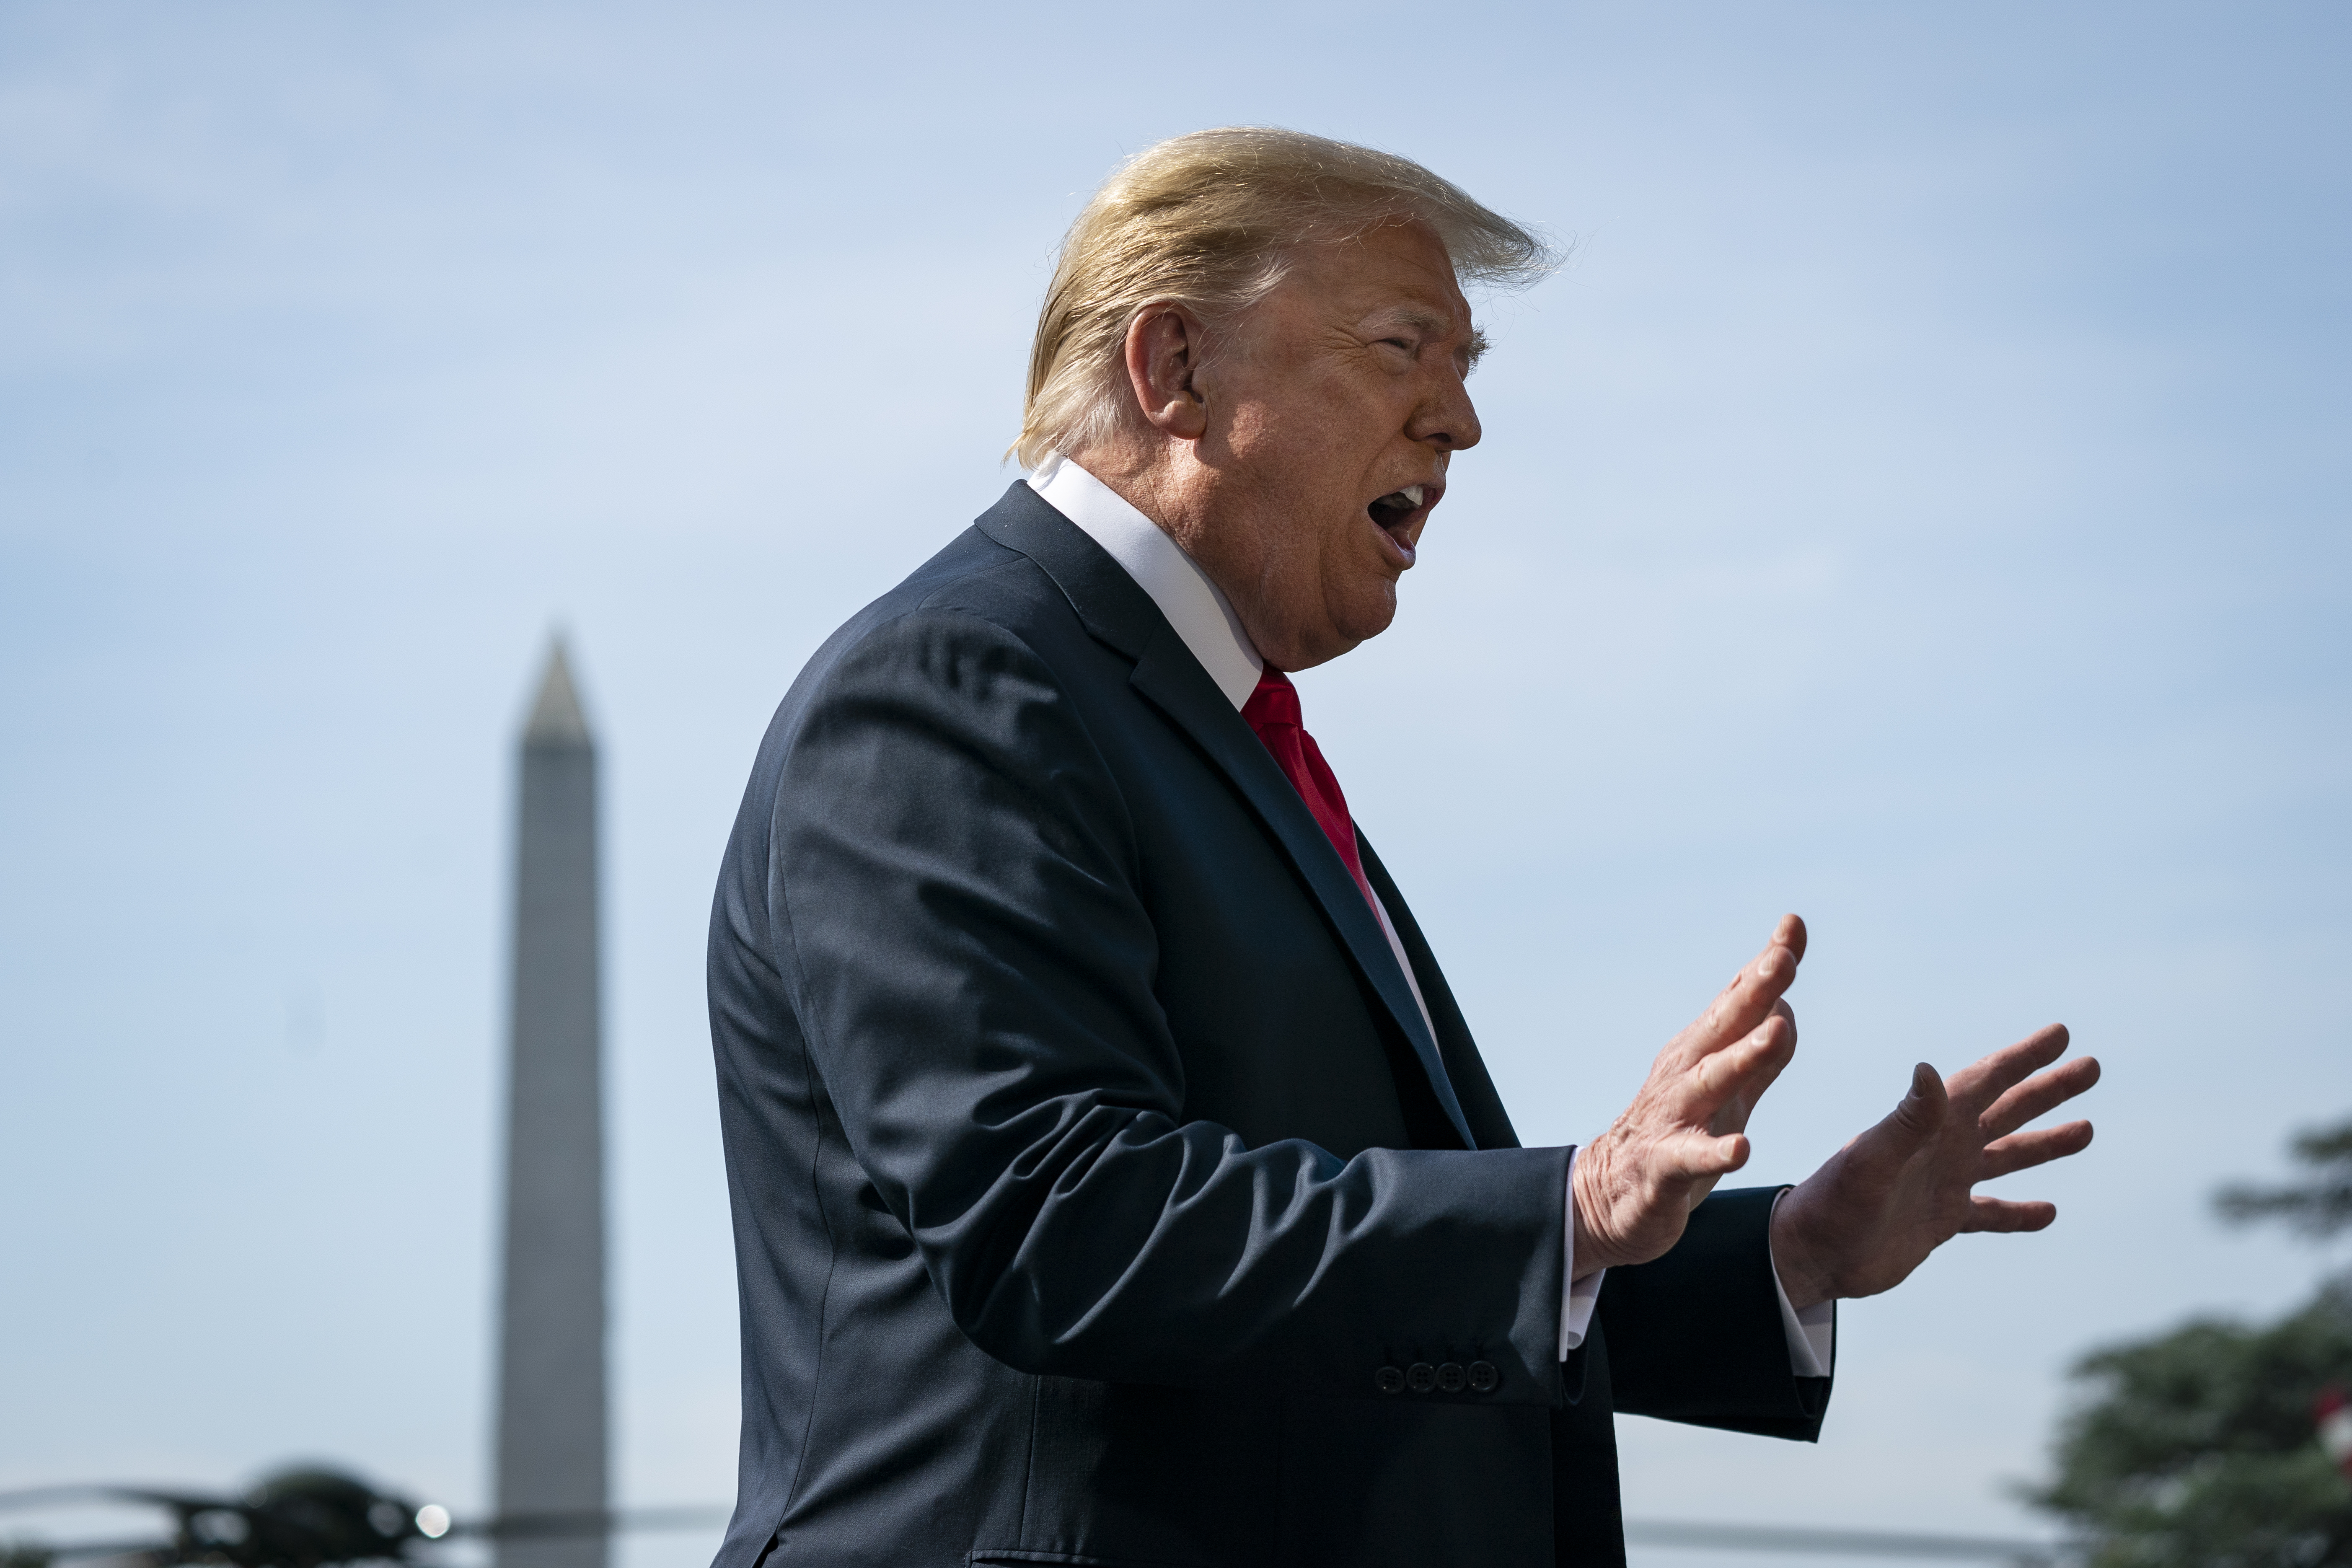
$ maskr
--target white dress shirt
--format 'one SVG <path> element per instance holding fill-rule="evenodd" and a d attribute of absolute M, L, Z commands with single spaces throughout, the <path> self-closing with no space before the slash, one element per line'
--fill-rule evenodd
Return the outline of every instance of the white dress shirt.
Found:
<path fill-rule="evenodd" d="M 1243 708 L 1256 687 L 1265 665 L 1225 596 L 1205 573 L 1156 523 L 1083 468 L 1057 453 L 1048 456 L 1025 481 L 1041 498 L 1100 545 L 1140 585 L 1236 711 Z M 1833 1303 L 1825 1301 L 1798 1313 L 1780 1287 L 1775 1268 L 1775 1279 L 1793 1373 L 1799 1375 L 1828 1375 L 1833 1347 Z M 1558 1352 L 1562 1359 L 1582 1343 L 1606 1269 L 1576 1277 L 1572 1188 L 1564 1257 L 1564 1297 Z M 1413 972 L 1388 914 L 1375 895 L 1371 904 L 1433 1042 L 1436 1034 Z M 1570 1149 L 1569 1168 L 1572 1178 L 1575 1151 Z"/>

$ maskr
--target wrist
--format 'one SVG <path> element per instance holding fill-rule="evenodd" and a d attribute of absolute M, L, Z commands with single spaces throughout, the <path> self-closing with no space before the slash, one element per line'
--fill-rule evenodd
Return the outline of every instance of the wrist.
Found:
<path fill-rule="evenodd" d="M 1769 1225 L 1769 1246 L 1773 1269 L 1792 1310 L 1801 1311 L 1835 1297 L 1834 1279 L 1804 1234 L 1803 1205 L 1798 1189 L 1787 1189 L 1776 1199 Z"/>
<path fill-rule="evenodd" d="M 1606 1161 L 1592 1145 L 1578 1151 L 1570 1173 L 1568 1199 L 1570 1210 L 1571 1255 L 1567 1276 L 1571 1281 L 1620 1264 L 1616 1247 L 1589 1221 L 1608 1214 L 1607 1205 L 1600 1200 Z"/>

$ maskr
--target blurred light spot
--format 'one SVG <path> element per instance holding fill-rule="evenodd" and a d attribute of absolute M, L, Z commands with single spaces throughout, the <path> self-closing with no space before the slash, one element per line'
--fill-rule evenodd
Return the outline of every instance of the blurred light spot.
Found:
<path fill-rule="evenodd" d="M 246 1542 L 251 1533 L 248 1522 L 242 1513 L 231 1509 L 209 1509 L 195 1513 L 188 1519 L 190 1532 L 199 1541 L 210 1545 L 234 1547 Z"/>
<path fill-rule="evenodd" d="M 452 1521 L 448 1510 L 439 1504 L 426 1503 L 417 1510 L 415 1520 L 418 1532 L 429 1539 L 438 1539 L 448 1531 Z"/>

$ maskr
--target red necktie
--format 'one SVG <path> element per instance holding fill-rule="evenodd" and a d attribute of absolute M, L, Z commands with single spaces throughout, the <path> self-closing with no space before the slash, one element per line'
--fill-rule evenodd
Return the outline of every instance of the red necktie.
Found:
<path fill-rule="evenodd" d="M 1303 728 L 1300 703 L 1295 688 L 1284 673 L 1268 667 L 1241 712 L 1323 829 L 1378 919 L 1379 905 L 1362 868 L 1353 825 L 1341 789 L 1313 738 Z"/>

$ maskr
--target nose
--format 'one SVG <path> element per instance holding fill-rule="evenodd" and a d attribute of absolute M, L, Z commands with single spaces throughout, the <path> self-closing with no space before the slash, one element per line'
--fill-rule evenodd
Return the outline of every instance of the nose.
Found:
<path fill-rule="evenodd" d="M 1405 430 L 1410 439 L 1434 445 L 1442 451 L 1458 451 L 1476 445 L 1484 433 L 1462 375 L 1447 371 L 1416 408 Z"/>

